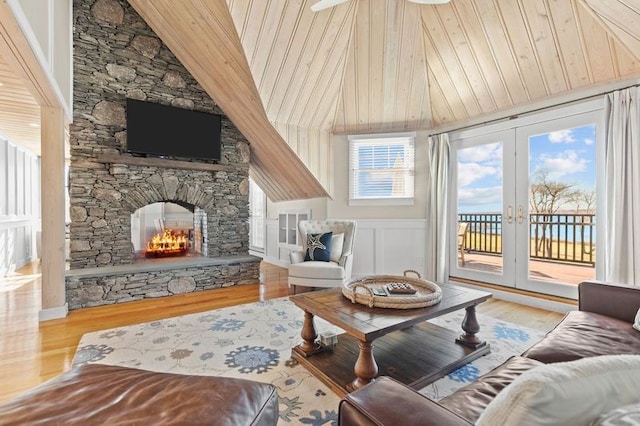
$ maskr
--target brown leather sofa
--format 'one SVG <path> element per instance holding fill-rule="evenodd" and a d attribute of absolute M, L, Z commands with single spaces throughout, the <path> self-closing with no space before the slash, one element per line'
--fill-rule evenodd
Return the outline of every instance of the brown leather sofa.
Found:
<path fill-rule="evenodd" d="M 593 281 L 579 283 L 579 307 L 577 311 L 569 312 L 558 325 L 541 340 L 519 356 L 515 356 L 469 385 L 436 402 L 427 398 L 408 387 L 388 377 L 381 377 L 372 383 L 348 395 L 341 400 L 339 410 L 339 425 L 472 425 L 495 396 L 524 372 L 540 364 L 575 360 L 599 355 L 640 354 L 640 332 L 632 327 L 636 313 L 640 307 L 640 287 L 636 287 Z"/>
<path fill-rule="evenodd" d="M 276 425 L 278 418 L 278 399 L 275 387 L 270 384 L 234 378 L 186 375 L 148 371 L 125 367 L 94 364 L 87 364 L 75 368 L 0 406 L 0 425 L 115 425 L 119 424 L 140 425 Z"/>

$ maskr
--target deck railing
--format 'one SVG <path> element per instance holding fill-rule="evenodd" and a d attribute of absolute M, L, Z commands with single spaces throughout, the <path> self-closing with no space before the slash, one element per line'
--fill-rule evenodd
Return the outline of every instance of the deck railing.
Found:
<path fill-rule="evenodd" d="M 573 263 L 595 265 L 595 214 L 554 214 L 532 213 L 529 217 L 530 257 L 537 259 L 569 262 Z M 458 215 L 458 222 L 465 222 L 469 224 L 466 235 L 464 249 L 468 252 L 491 254 L 502 254 L 502 215 L 498 213 L 462 213 Z"/>

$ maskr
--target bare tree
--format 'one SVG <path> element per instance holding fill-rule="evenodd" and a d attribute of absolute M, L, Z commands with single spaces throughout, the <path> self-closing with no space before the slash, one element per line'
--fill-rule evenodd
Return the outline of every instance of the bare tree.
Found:
<path fill-rule="evenodd" d="M 573 205 L 574 203 L 576 213 L 580 213 L 583 212 L 589 214 L 595 214 L 596 198 L 596 194 L 594 190 L 588 191 L 579 189 L 574 191 L 573 198 L 570 200 Z"/>
<path fill-rule="evenodd" d="M 583 190 L 576 190 L 573 198 L 571 201 L 575 206 L 576 213 L 584 213 L 576 217 L 576 221 L 579 217 L 581 226 L 579 228 L 580 232 L 582 252 L 587 255 L 591 255 L 593 252 L 593 244 L 585 244 L 586 230 L 587 226 L 592 227 L 592 218 L 594 217 L 596 204 L 596 194 L 594 190 L 589 191 Z"/>
<path fill-rule="evenodd" d="M 535 238 L 537 242 L 536 251 L 542 251 L 542 255 L 546 257 L 552 257 L 552 239 L 549 231 L 553 214 L 566 205 L 577 199 L 580 190 L 574 189 L 574 184 L 550 180 L 546 169 L 540 169 L 535 173 L 533 182 L 530 186 L 530 197 L 529 202 L 531 212 L 537 215 L 539 225 L 535 227 Z"/>

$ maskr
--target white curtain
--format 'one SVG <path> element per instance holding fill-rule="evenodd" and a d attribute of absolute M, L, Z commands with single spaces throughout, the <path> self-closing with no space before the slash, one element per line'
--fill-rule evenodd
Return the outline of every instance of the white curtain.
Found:
<path fill-rule="evenodd" d="M 640 87 L 634 87 L 610 93 L 606 97 L 605 182 L 606 210 L 604 214 L 606 222 L 605 240 L 603 245 L 604 259 L 604 280 L 635 285 L 640 285 Z"/>
<path fill-rule="evenodd" d="M 447 195 L 449 182 L 449 155 L 450 151 L 448 134 L 431 135 L 428 140 L 429 148 L 429 180 L 427 192 L 427 209 L 426 216 L 427 220 L 426 271 L 426 279 L 438 282 L 445 282 L 448 278 L 448 263 L 447 234 L 449 219 L 448 199 Z"/>

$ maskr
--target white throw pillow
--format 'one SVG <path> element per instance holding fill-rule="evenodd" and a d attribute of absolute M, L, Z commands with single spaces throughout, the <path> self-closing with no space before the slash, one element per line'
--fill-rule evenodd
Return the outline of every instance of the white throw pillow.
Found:
<path fill-rule="evenodd" d="M 339 234 L 333 234 L 331 242 L 330 255 L 330 260 L 334 262 L 339 263 L 342 253 L 344 241 L 344 232 Z"/>
<path fill-rule="evenodd" d="M 635 404 L 626 405 L 615 409 L 599 416 L 590 426 L 635 426 L 640 425 L 640 403 L 633 403 Z"/>
<path fill-rule="evenodd" d="M 497 395 L 480 416 L 476 424 L 481 426 L 510 425 L 586 425 L 598 418 L 602 414 L 614 409 L 637 401 L 640 394 L 640 355 L 607 355 L 582 359 L 574 361 L 549 364 L 538 366 L 524 373 Z"/>
<path fill-rule="evenodd" d="M 633 326 L 633 328 L 640 331 L 640 309 L 639 309 L 636 314 Z"/>

